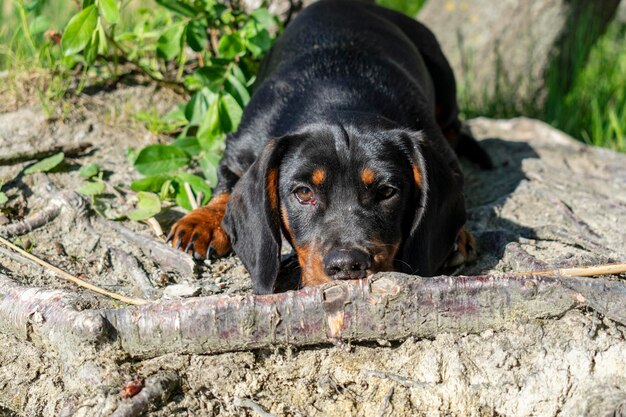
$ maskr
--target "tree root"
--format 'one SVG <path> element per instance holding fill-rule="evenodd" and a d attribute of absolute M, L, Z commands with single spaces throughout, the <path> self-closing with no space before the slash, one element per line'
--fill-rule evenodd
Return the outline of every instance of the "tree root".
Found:
<path fill-rule="evenodd" d="M 114 270 L 119 273 L 129 277 L 139 291 L 141 297 L 151 299 L 154 294 L 155 290 L 147 275 L 140 266 L 136 258 L 133 256 L 120 249 L 115 248 L 111 248 L 110 252 Z"/>
<path fill-rule="evenodd" d="M 164 270 L 168 272 L 175 272 L 183 277 L 188 278 L 195 276 L 197 270 L 197 266 L 191 255 L 184 253 L 169 246 L 163 242 L 146 236 L 140 233 L 127 228 L 120 223 L 107 220 L 99 217 L 93 220 L 105 227 L 114 230 L 125 240 L 138 246 L 146 255 L 154 260 Z"/>
<path fill-rule="evenodd" d="M 42 210 L 15 223 L 10 224 L 0 228 L 0 234 L 7 237 L 23 235 L 44 226 L 57 218 L 64 206 L 68 206 L 75 208 L 84 205 L 80 196 L 72 191 L 66 191 L 61 193 L 49 200 L 48 204 Z"/>

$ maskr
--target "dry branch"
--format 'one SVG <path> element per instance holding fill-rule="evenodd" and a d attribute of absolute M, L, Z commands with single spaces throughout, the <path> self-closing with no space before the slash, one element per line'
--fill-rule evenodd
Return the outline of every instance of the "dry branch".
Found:
<path fill-rule="evenodd" d="M 62 292 L 19 287 L 6 279 L 0 280 L 0 329 L 30 340 L 32 331 L 49 340 L 52 334 L 61 339 L 70 338 L 86 341 L 109 340 L 135 358 L 150 358 L 170 353 L 213 353 L 260 348 L 289 344 L 299 346 L 355 341 L 433 337 L 442 332 L 459 334 L 500 328 L 508 321 L 560 316 L 572 308 L 587 306 L 621 324 L 626 324 L 626 283 L 604 279 L 520 276 L 435 277 L 424 278 L 396 273 L 381 273 L 369 279 L 338 282 L 322 286 L 264 296 L 213 296 L 115 309 L 76 311 L 67 300 L 69 296 Z M 80 343 L 73 343 L 76 349 L 82 349 Z"/>
<path fill-rule="evenodd" d="M 61 212 L 63 206 L 68 205 L 72 207 L 76 207 L 81 204 L 79 195 L 72 191 L 61 192 L 57 195 L 49 200 L 46 206 L 38 212 L 19 221 L 0 228 L 0 235 L 7 236 L 18 236 L 28 233 L 53 221 Z"/>
<path fill-rule="evenodd" d="M 0 165 L 11 165 L 23 162 L 45 158 L 60 152 L 64 152 L 65 156 L 72 157 L 80 155 L 86 150 L 94 146 L 90 143 L 77 143 L 79 144 L 58 145 L 46 149 L 34 150 L 30 150 L 7 155 L 0 156 Z"/>
<path fill-rule="evenodd" d="M 103 337 L 106 333 L 106 323 L 102 316 L 96 311 L 78 311 L 73 306 L 73 297 L 62 290 L 45 290 L 37 288 L 21 287 L 0 273 L 0 329 L 23 340 L 40 340 L 52 342 L 52 338 L 56 336 L 59 340 L 69 338 L 83 341 L 94 341 Z"/>
<path fill-rule="evenodd" d="M 306 345 L 327 343 L 340 340 L 355 341 L 384 339 L 395 340 L 410 337 L 433 337 L 441 332 L 463 333 L 498 328 L 512 318 L 538 318 L 559 316 L 589 300 L 594 300 L 594 308 L 611 319 L 626 324 L 626 284 L 599 279 L 520 276 L 437 277 L 423 278 L 395 273 L 383 273 L 367 280 L 338 282 L 324 286 L 264 296 L 214 296 L 105 311 L 104 315 L 115 329 L 118 339 L 125 351 L 139 359 L 170 353 L 200 353 L 233 351 L 266 347 L 278 344 Z M 614 295 L 604 303 L 599 302 L 610 287 Z"/>
<path fill-rule="evenodd" d="M 94 220 L 99 223 L 104 227 L 114 230 L 125 240 L 138 246 L 149 257 L 159 264 L 162 269 L 168 272 L 175 272 L 186 278 L 194 276 L 197 270 L 197 266 L 191 255 L 184 253 L 169 246 L 163 242 L 146 236 L 141 233 L 127 228 L 118 222 L 113 222 L 99 217 Z"/>
<path fill-rule="evenodd" d="M 114 270 L 119 273 L 130 278 L 130 279 L 145 298 L 152 298 L 154 292 L 154 288 L 147 275 L 140 266 L 139 263 L 135 257 L 122 250 L 115 248 L 111 248 L 110 252 Z"/>

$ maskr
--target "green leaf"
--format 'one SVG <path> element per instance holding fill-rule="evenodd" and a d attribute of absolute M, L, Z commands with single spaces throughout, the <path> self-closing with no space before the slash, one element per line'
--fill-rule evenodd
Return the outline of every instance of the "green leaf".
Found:
<path fill-rule="evenodd" d="M 200 155 L 201 149 L 197 137 L 182 137 L 175 140 L 171 145 L 179 148 L 183 150 L 188 154 L 192 156 Z"/>
<path fill-rule="evenodd" d="M 199 69 L 194 72 L 193 77 L 197 79 L 200 83 L 206 87 L 214 93 L 218 91 L 224 81 L 224 78 L 226 74 L 226 67 L 219 65 L 212 65 L 210 66 L 206 66 Z"/>
<path fill-rule="evenodd" d="M 176 198 L 178 203 L 185 201 L 181 206 L 189 210 L 192 208 L 188 200 L 186 192 L 184 188 L 184 183 L 188 183 L 196 196 L 201 192 L 203 196 L 202 204 L 206 204 L 210 200 L 212 192 L 211 188 L 205 181 L 205 180 L 198 176 L 186 173 L 178 173 L 176 178 L 180 186 L 178 192 L 177 196 L 178 198 L 178 194 L 183 193 L 185 198 L 180 201 Z"/>
<path fill-rule="evenodd" d="M 102 15 L 106 21 L 112 24 L 117 23 L 119 16 L 119 6 L 116 0 L 99 0 L 99 3 Z"/>
<path fill-rule="evenodd" d="M 268 10 L 264 8 L 260 8 L 253 11 L 250 16 L 262 29 L 269 30 L 276 26 L 276 20 L 274 16 L 270 14 Z"/>
<path fill-rule="evenodd" d="M 93 182 L 88 182 L 82 187 L 77 190 L 81 194 L 89 196 L 102 194 L 106 188 L 105 184 L 101 181 L 97 181 Z"/>
<path fill-rule="evenodd" d="M 199 163 L 206 181 L 211 187 L 215 187 L 217 184 L 217 169 L 221 156 L 216 153 L 212 152 L 208 152 L 204 151 L 199 159 Z"/>
<path fill-rule="evenodd" d="M 160 190 L 159 191 L 159 198 L 163 201 L 172 198 L 175 194 L 176 190 L 173 184 L 173 180 L 169 177 L 162 185 Z"/>
<path fill-rule="evenodd" d="M 198 14 L 192 7 L 180 1 L 176 0 L 156 0 L 156 3 L 161 5 L 170 10 L 180 15 L 190 17 L 194 17 Z"/>
<path fill-rule="evenodd" d="M 142 149 L 134 162 L 134 166 L 137 171 L 144 175 L 152 175 L 163 174 L 184 166 L 188 164 L 190 160 L 189 155 L 179 148 L 168 145 L 151 145 Z"/>
<path fill-rule="evenodd" d="M 85 8 L 71 19 L 65 29 L 62 37 L 61 44 L 64 55 L 67 56 L 75 54 L 83 50 L 89 42 L 96 27 L 97 22 L 98 12 L 94 4 Z"/>
<path fill-rule="evenodd" d="M 82 166 L 79 171 L 79 175 L 81 178 L 88 179 L 97 175 L 100 171 L 100 166 L 97 164 L 93 163 L 91 164 Z"/>
<path fill-rule="evenodd" d="M 272 40 L 270 35 L 267 30 L 263 29 L 264 30 L 259 31 L 252 37 L 248 39 L 248 49 L 257 57 L 262 55 L 269 50 L 272 45 Z"/>
<path fill-rule="evenodd" d="M 242 108 L 246 106 L 250 99 L 250 95 L 248 91 L 246 86 L 236 77 L 230 74 L 229 73 L 226 80 L 225 87 L 226 91 L 232 95 L 236 99 L 238 103 Z"/>
<path fill-rule="evenodd" d="M 231 132 L 235 130 L 239 124 L 243 112 L 241 107 L 234 98 L 234 97 L 229 94 L 225 94 L 221 96 L 219 104 L 219 118 L 222 128 L 225 133 Z"/>
<path fill-rule="evenodd" d="M 196 20 L 193 20 L 188 23 L 186 33 L 186 37 L 187 43 L 193 51 L 199 52 L 203 50 L 207 47 L 208 43 L 208 36 L 207 32 L 208 28 L 204 22 Z"/>
<path fill-rule="evenodd" d="M 182 37 L 184 30 L 184 26 L 178 23 L 161 34 L 157 41 L 157 52 L 158 56 L 166 60 L 172 59 L 181 53 L 182 45 Z"/>
<path fill-rule="evenodd" d="M 8 200 L 8 199 L 7 195 L 3 192 L 0 192 L 0 205 L 4 205 Z"/>
<path fill-rule="evenodd" d="M 210 105 L 209 108 L 198 129 L 197 135 L 198 141 L 202 149 L 209 150 L 213 147 L 215 140 L 224 134 L 219 117 L 219 105 L 220 99 L 216 98 Z"/>
<path fill-rule="evenodd" d="M 93 32 L 92 37 L 85 49 L 84 54 L 85 59 L 88 64 L 91 65 L 94 63 L 97 57 L 99 43 L 99 39 L 97 30 Z"/>
<path fill-rule="evenodd" d="M 155 176 L 150 176 L 136 180 L 131 183 L 130 188 L 134 191 L 145 191 L 157 193 L 160 191 L 163 185 L 168 179 L 170 177 L 163 175 L 153 175 Z"/>
<path fill-rule="evenodd" d="M 51 21 L 49 17 L 42 15 L 40 15 L 35 17 L 28 27 L 30 31 L 33 36 L 37 36 L 41 35 L 50 27 Z"/>
<path fill-rule="evenodd" d="M 136 209 L 131 211 L 126 214 L 129 219 L 137 221 L 144 220 L 152 217 L 157 214 L 161 211 L 161 203 L 159 198 L 156 194 L 147 192 L 139 192 L 137 195 L 138 201 Z"/>
<path fill-rule="evenodd" d="M 29 166 L 24 170 L 24 174 L 30 174 L 42 172 L 47 172 L 58 166 L 62 162 L 64 158 L 64 153 L 60 152 L 49 157 L 45 158 L 34 164 Z"/>
<path fill-rule="evenodd" d="M 232 59 L 245 51 L 245 44 L 239 33 L 233 33 L 222 36 L 218 44 L 218 54 L 222 57 L 228 59 Z"/>
<path fill-rule="evenodd" d="M 190 125 L 199 125 L 201 122 L 209 107 L 211 101 L 216 99 L 216 95 L 212 94 L 209 90 L 205 88 L 193 95 L 187 104 L 185 108 L 185 117 L 189 122 Z"/>

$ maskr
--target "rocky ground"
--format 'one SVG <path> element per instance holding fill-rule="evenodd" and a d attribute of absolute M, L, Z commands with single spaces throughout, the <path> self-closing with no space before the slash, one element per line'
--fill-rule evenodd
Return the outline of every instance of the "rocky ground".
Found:
<path fill-rule="evenodd" d="M 152 377 L 174 375 L 177 382 L 161 401 L 153 400 L 147 409 L 147 416 L 223 416 L 275 414 L 301 416 L 390 415 L 527 416 L 626 415 L 626 327 L 587 309 L 574 309 L 555 319 L 512 319 L 501 327 L 476 334 L 442 333 L 431 339 L 296 348 L 287 346 L 243 352 L 208 355 L 170 354 L 147 359 L 135 359 L 113 345 L 95 353 L 89 369 L 100 376 L 90 387 L 85 378 L 72 380 L 59 352 L 47 348 L 38 340 L 12 332 L 6 322 L 0 325 L 0 415 L 54 416 L 59 415 L 122 415 L 119 406 L 126 402 L 118 392 L 136 380 L 148 388 Z M 88 199 L 59 198 L 84 184 L 78 173 L 80 166 L 96 161 L 106 172 L 106 181 L 124 190 L 136 175 L 126 157 L 125 149 L 167 140 L 149 132 L 131 116 L 140 110 L 167 111 L 178 98 L 152 87 L 129 86 L 85 96 L 59 115 L 48 117 L 35 102 L 15 102 L 6 93 L 0 120 L 0 157 L 7 161 L 25 152 L 88 143 L 93 146 L 72 156 L 55 173 L 20 175 L 28 160 L 0 164 L 0 184 L 10 200 L 0 219 L 0 236 L 12 224 L 36 214 L 60 200 L 58 217 L 38 229 L 11 239 L 31 247 L 32 253 L 71 273 L 111 291 L 156 300 L 195 295 L 250 293 L 247 273 L 236 257 L 195 265 L 181 254 L 173 266 L 169 254 L 161 255 L 131 237 L 140 236 L 155 242 L 151 228 L 144 224 L 127 222 L 113 224 L 94 213 Z M 587 147 L 540 122 L 522 118 L 510 120 L 473 119 L 469 125 L 493 158 L 497 169 L 484 172 L 464 162 L 471 229 L 480 244 L 480 259 L 456 273 L 465 275 L 546 269 L 626 260 L 626 234 L 623 229 L 626 212 L 626 157 L 606 150 Z M 80 289 L 37 266 L 19 259 L 4 247 L 0 251 L 0 279 L 25 286 L 64 290 L 75 295 L 80 310 L 122 307 L 121 303 Z M 157 218 L 164 230 L 184 213 L 173 210 Z M 105 197 L 114 207 L 121 204 L 113 193 Z"/>

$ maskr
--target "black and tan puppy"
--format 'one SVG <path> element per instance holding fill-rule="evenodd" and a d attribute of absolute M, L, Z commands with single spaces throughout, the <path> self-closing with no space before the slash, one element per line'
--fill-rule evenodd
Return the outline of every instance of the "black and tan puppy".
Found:
<path fill-rule="evenodd" d="M 227 139 L 225 154 L 219 166 L 219 181 L 210 205 L 191 212 L 173 226 L 170 235 L 172 244 L 199 257 L 227 254 L 233 248 L 252 276 L 254 291 L 259 294 L 273 293 L 280 264 L 281 234 L 289 241 L 296 253 L 301 270 L 301 285 L 314 285 L 337 279 L 357 279 L 379 271 L 399 271 L 427 276 L 434 274 L 446 263 L 466 260 L 474 249 L 472 237 L 463 228 L 466 218 L 463 194 L 463 176 L 453 149 L 461 150 L 484 167 L 490 167 L 489 158 L 471 137 L 460 132 L 454 76 L 432 33 L 421 24 L 401 14 L 362 2 L 327 0 L 308 7 L 286 29 L 262 64 L 255 92 L 244 114 L 238 131 Z"/>

